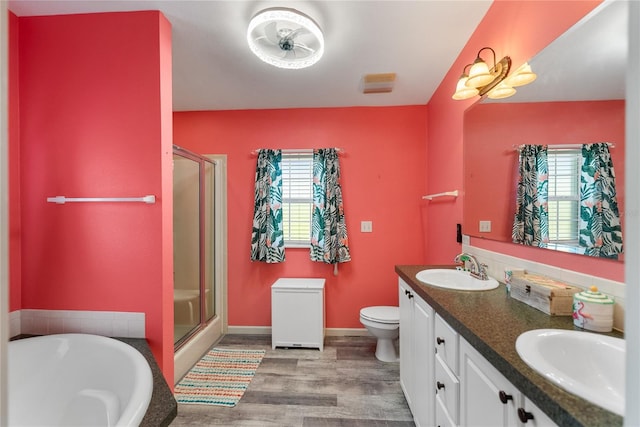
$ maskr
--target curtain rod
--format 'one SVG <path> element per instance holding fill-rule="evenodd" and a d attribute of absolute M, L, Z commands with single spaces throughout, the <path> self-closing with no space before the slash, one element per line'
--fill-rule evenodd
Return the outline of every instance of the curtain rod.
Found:
<path fill-rule="evenodd" d="M 311 149 L 282 149 L 283 154 L 284 153 L 291 152 L 295 153 L 296 152 L 311 152 L 313 151 L 312 147 Z M 346 154 L 346 152 L 344 149 L 337 147 L 336 150 L 339 154 Z M 255 149 L 250 152 L 251 155 L 257 155 L 260 150 L 261 149 Z"/>
<path fill-rule="evenodd" d="M 588 143 L 586 144 L 559 144 L 547 145 L 548 148 L 557 149 L 581 149 L 583 145 L 591 145 L 596 143 Z M 512 147 L 514 151 L 521 151 L 523 147 L 527 144 L 515 145 L 515 143 Z M 606 144 L 611 148 L 615 148 L 615 143 L 613 143 L 607 142 Z"/>

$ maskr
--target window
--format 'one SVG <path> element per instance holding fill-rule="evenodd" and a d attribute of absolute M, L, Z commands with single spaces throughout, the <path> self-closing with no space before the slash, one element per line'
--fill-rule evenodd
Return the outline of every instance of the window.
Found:
<path fill-rule="evenodd" d="M 581 153 L 580 149 L 553 149 L 549 147 L 547 155 L 548 163 L 548 210 L 549 244 L 554 245 L 578 246 L 579 230 L 580 198 L 580 175 Z"/>
<path fill-rule="evenodd" d="M 282 174 L 282 195 L 283 227 L 285 247 L 310 247 L 312 206 L 313 202 L 312 175 L 313 154 L 312 150 L 283 151 L 281 164 Z"/>

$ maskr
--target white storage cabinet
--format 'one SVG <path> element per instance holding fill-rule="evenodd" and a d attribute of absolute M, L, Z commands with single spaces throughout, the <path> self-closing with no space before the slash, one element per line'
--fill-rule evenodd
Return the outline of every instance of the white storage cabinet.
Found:
<path fill-rule="evenodd" d="M 317 348 L 323 352 L 325 324 L 324 293 L 325 279 L 315 278 L 280 278 L 272 286 L 272 348 L 280 347 L 299 348 Z"/>

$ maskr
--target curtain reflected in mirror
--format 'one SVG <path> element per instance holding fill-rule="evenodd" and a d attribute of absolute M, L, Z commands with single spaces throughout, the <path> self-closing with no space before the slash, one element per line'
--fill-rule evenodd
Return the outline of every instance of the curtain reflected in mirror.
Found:
<path fill-rule="evenodd" d="M 541 145 L 524 145 L 519 147 L 519 176 L 516 188 L 516 202 L 512 236 L 514 243 L 598 257 L 617 259 L 623 250 L 621 226 L 616 194 L 615 171 L 607 143 L 592 143 L 577 147 L 567 146 L 551 148 Z"/>

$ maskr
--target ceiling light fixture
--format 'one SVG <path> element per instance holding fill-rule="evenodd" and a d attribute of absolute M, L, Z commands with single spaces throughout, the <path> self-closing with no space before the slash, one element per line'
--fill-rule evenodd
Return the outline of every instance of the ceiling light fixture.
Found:
<path fill-rule="evenodd" d="M 322 31 L 316 23 L 309 17 L 294 9 L 282 8 L 270 8 L 260 12 L 251 19 L 247 31 L 247 41 L 252 52 L 263 61 L 276 67 L 290 69 L 299 69 L 308 67 L 316 63 L 322 56 L 324 52 L 324 40 Z"/>
<path fill-rule="evenodd" d="M 500 61 L 496 62 L 496 58 L 495 51 L 489 47 L 485 47 L 480 49 L 474 62 L 465 66 L 456 86 L 456 90 L 452 98 L 456 100 L 462 100 L 471 98 L 477 95 L 482 96 L 486 94 L 489 98 L 496 99 L 505 98 L 511 96 L 516 93 L 515 87 L 524 85 L 530 83 L 535 80 L 536 76 L 531 70 L 531 67 L 526 63 L 510 76 L 507 76 L 511 67 L 511 59 L 507 56 L 503 57 Z M 485 50 L 490 50 L 493 55 L 493 66 L 490 68 L 480 55 Z M 465 70 L 470 67 L 469 73 Z"/>

